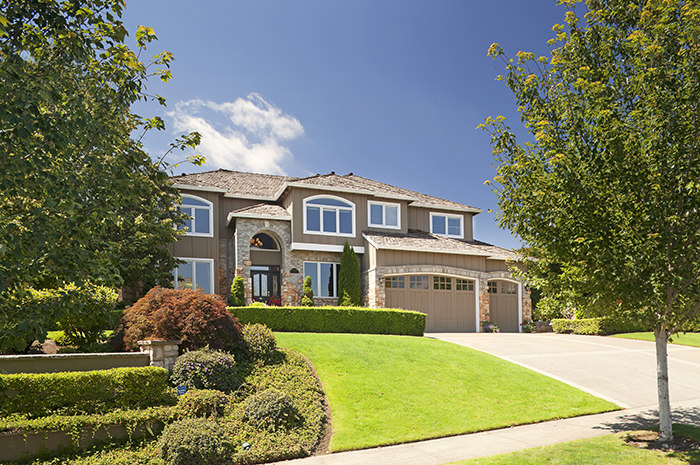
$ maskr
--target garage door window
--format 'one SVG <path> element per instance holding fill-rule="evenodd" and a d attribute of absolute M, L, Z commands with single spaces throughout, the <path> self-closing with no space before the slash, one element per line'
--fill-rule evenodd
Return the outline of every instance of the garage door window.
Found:
<path fill-rule="evenodd" d="M 504 294 L 517 294 L 518 290 L 518 285 L 515 283 L 506 282 L 502 282 L 501 285 L 501 293 Z"/>
<path fill-rule="evenodd" d="M 429 289 L 429 276 L 425 275 L 426 276 L 410 276 L 410 289 Z"/>
<path fill-rule="evenodd" d="M 457 279 L 456 282 L 456 287 L 458 291 L 473 291 L 474 289 L 474 281 L 461 279 Z"/>
<path fill-rule="evenodd" d="M 435 291 L 436 290 L 451 290 L 452 288 L 452 278 L 448 277 L 439 277 L 435 276 L 433 282 Z"/>
<path fill-rule="evenodd" d="M 385 287 L 388 288 L 401 288 L 401 289 L 405 288 L 405 278 L 402 276 L 397 276 L 399 277 L 393 276 L 395 277 L 387 277 L 385 283 Z"/>
<path fill-rule="evenodd" d="M 498 293 L 498 287 L 497 282 L 488 282 L 488 287 L 487 285 L 488 293 Z"/>

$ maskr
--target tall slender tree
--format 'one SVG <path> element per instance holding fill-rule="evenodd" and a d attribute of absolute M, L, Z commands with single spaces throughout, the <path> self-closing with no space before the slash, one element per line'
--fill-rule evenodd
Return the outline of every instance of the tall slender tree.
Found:
<path fill-rule="evenodd" d="M 353 249 L 349 244 L 347 240 L 344 246 L 343 253 L 341 257 L 340 269 L 338 279 L 338 306 L 362 306 L 361 278 L 358 259 Z"/>
<path fill-rule="evenodd" d="M 677 0 L 587 0 L 585 17 L 577 16 L 574 1 L 559 1 L 568 7 L 564 25 L 555 25 L 549 58 L 521 52 L 511 61 L 496 43 L 488 50 L 491 56 L 505 60 L 505 84 L 513 91 L 521 118 L 533 139 L 520 144 L 502 117 L 489 118 L 482 127 L 490 131 L 499 173 L 493 181 L 499 201 L 498 223 L 518 234 L 523 239 L 530 283 L 550 295 L 564 296 L 592 314 L 614 315 L 642 322 L 655 334 L 661 441 L 672 439 L 667 360 L 667 341 L 687 322 L 697 319 L 700 306 L 700 127 L 700 5 L 696 2 Z"/>

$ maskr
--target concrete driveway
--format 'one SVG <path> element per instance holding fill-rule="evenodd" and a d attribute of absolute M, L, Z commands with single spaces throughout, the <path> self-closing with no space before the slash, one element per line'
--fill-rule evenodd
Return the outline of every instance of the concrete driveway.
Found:
<path fill-rule="evenodd" d="M 552 333 L 530 334 L 496 333 L 432 333 L 425 336 L 458 344 L 482 351 L 549 376 L 619 405 L 624 408 L 656 407 L 658 403 L 657 392 L 655 346 L 653 342 L 606 337 L 556 334 Z M 668 352 L 671 405 L 694 403 L 700 408 L 700 348 L 669 344 Z"/>

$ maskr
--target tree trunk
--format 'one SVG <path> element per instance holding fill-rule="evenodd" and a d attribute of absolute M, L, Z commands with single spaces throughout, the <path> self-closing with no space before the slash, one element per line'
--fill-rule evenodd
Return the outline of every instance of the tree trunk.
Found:
<path fill-rule="evenodd" d="M 659 441 L 668 441 L 672 440 L 672 428 L 670 404 L 667 351 L 667 347 L 669 335 L 665 324 L 661 324 L 654 329 L 656 350 L 657 368 L 657 381 L 659 408 L 660 431 L 659 436 Z"/>

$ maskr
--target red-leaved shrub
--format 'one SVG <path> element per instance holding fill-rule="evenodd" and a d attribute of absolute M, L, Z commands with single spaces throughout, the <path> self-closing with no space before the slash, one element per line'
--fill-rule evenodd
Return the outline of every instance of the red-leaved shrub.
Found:
<path fill-rule="evenodd" d="M 208 345 L 212 349 L 233 350 L 241 344 L 241 324 L 226 310 L 224 301 L 219 295 L 211 294 L 207 295 L 190 289 L 182 289 L 178 290 L 155 287 L 123 313 L 122 324 L 124 345 L 127 350 L 134 350 L 138 348 L 137 341 L 148 339 L 182 340 L 181 348 L 192 350 L 200 349 Z"/>

